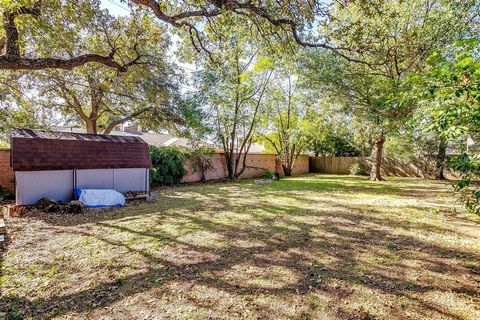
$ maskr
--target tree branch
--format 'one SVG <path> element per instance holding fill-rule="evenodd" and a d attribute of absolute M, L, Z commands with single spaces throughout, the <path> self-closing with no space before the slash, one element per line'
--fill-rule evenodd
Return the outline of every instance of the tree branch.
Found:
<path fill-rule="evenodd" d="M 97 54 L 85 54 L 70 59 L 50 58 L 28 58 L 17 56 L 12 56 L 4 55 L 0 56 L 0 69 L 7 70 L 37 70 L 53 68 L 69 70 L 87 63 L 96 62 L 116 69 L 120 72 L 125 72 L 129 66 L 135 63 L 133 61 L 123 65 L 116 62 L 112 54 L 105 56 Z M 139 59 L 136 59 L 135 62 Z"/>
<path fill-rule="evenodd" d="M 150 9 L 158 19 L 177 28 L 186 28 L 190 34 L 191 41 L 197 51 L 202 51 L 208 54 L 210 59 L 215 62 L 211 53 L 205 45 L 200 32 L 194 24 L 196 18 L 212 18 L 223 14 L 228 11 L 238 14 L 251 16 L 252 20 L 256 17 L 266 20 L 273 26 L 292 34 L 295 41 L 300 45 L 306 47 L 324 48 L 333 51 L 349 61 L 362 63 L 369 66 L 380 64 L 363 61 L 348 53 L 352 49 L 331 46 L 327 40 L 318 43 L 314 43 L 303 40 L 300 34 L 301 25 L 291 18 L 275 17 L 265 8 L 253 1 L 219 0 L 209 0 L 202 6 L 170 15 L 165 12 L 162 5 L 168 1 L 144 0 L 129 0 L 133 3 Z M 39 16 L 41 0 L 38 0 L 32 8 L 23 7 L 12 12 L 4 12 L 4 26 L 6 33 L 6 39 L 0 39 L 0 52 L 6 46 L 6 53 L 0 56 L 0 70 L 35 70 L 51 68 L 71 69 L 93 61 L 116 69 L 120 72 L 124 72 L 129 66 L 138 62 L 140 55 L 128 63 L 117 63 L 114 58 L 115 50 L 108 56 L 96 54 L 86 54 L 68 59 L 54 58 L 27 58 L 21 56 L 18 44 L 18 32 L 14 19 L 19 15 L 30 15 Z M 190 17 L 193 20 L 187 21 Z"/>
<path fill-rule="evenodd" d="M 115 68 L 120 72 L 125 72 L 129 66 L 136 64 L 141 57 L 136 48 L 134 48 L 137 54 L 136 58 L 126 64 L 121 64 L 115 61 L 116 48 L 112 48 L 112 50 L 108 56 L 97 54 L 87 54 L 81 55 L 67 59 L 57 58 L 29 58 L 21 56 L 18 42 L 19 38 L 18 30 L 14 20 L 21 15 L 32 15 L 37 18 L 40 14 L 41 0 L 39 0 L 31 8 L 27 7 L 21 7 L 12 11 L 5 11 L 3 14 L 4 26 L 6 37 L 0 39 L 0 55 L 6 47 L 5 54 L 0 56 L 0 70 L 36 70 L 54 68 L 70 70 L 76 67 L 92 62 L 100 63 L 109 67 Z"/>
<path fill-rule="evenodd" d="M 201 10 L 188 10 L 175 15 L 169 15 L 162 10 L 160 5 L 160 1 L 150 0 L 131 0 L 132 3 L 149 8 L 153 11 L 157 18 L 177 28 L 188 27 L 192 43 L 197 51 L 200 51 L 195 42 L 196 38 L 201 48 L 211 56 L 211 54 L 203 45 L 200 39 L 198 29 L 191 23 L 182 20 L 195 17 L 203 17 L 208 18 L 220 15 L 225 11 L 230 11 L 238 14 L 245 15 L 245 12 L 250 13 L 267 21 L 274 26 L 291 33 L 296 43 L 304 47 L 321 48 L 332 51 L 350 62 L 362 63 L 370 67 L 383 64 L 382 62 L 374 63 L 361 60 L 347 54 L 347 52 L 352 52 L 351 48 L 337 47 L 330 45 L 327 41 L 314 43 L 303 40 L 299 31 L 300 25 L 292 19 L 288 18 L 276 18 L 270 15 L 265 8 L 259 6 L 250 1 L 243 2 L 232 0 L 208 0 L 213 9 L 205 8 Z M 194 32 L 196 37 L 193 36 Z"/>
<path fill-rule="evenodd" d="M 2 53 L 4 48 L 6 44 L 6 37 L 2 37 L 1 39 L 0 37 L 0 54 Z"/>
<path fill-rule="evenodd" d="M 104 131 L 104 134 L 108 134 L 107 135 L 111 133 L 115 127 L 128 121 L 145 113 L 154 109 L 154 107 L 147 107 L 140 110 L 120 119 L 111 122 L 108 126 Z"/>

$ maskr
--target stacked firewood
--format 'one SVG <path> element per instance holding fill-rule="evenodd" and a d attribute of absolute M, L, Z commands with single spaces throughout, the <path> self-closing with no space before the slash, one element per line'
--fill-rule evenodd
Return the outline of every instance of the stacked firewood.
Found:
<path fill-rule="evenodd" d="M 148 198 L 149 194 L 148 192 L 138 191 L 127 191 L 129 192 L 124 192 L 123 194 L 126 199 L 127 199 L 146 198 L 147 196 Z"/>

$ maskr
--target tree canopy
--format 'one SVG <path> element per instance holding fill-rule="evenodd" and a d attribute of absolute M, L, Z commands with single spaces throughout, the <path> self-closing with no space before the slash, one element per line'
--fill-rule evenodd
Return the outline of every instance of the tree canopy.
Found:
<path fill-rule="evenodd" d="M 167 56 L 170 40 L 165 35 L 166 29 L 151 21 L 147 14 L 137 13 L 130 18 L 122 17 L 114 18 L 103 11 L 91 17 L 91 24 L 101 24 L 102 33 L 90 36 L 81 34 L 73 39 L 66 38 L 61 43 L 51 42 L 48 48 L 51 53 L 68 47 L 72 51 L 77 51 L 81 48 L 96 48 L 109 47 L 108 41 L 114 46 L 125 48 L 121 53 L 126 61 L 129 57 L 138 56 L 138 60 L 127 68 L 125 72 L 119 73 L 115 70 L 102 65 L 83 65 L 70 72 L 53 69 L 28 74 L 18 81 L 20 86 L 26 86 L 39 92 L 34 99 L 36 104 L 44 108 L 59 111 L 68 118 L 84 122 L 88 133 L 110 133 L 115 127 L 128 121 L 136 120 L 146 129 L 162 126 L 169 127 L 169 121 L 182 123 L 181 111 L 177 105 L 180 74 L 174 70 L 174 64 L 168 61 Z"/>
<path fill-rule="evenodd" d="M 129 0 L 129 5 L 150 11 L 160 22 L 178 31 L 181 36 L 188 39 L 197 51 L 212 55 L 207 28 L 215 29 L 215 24 L 222 23 L 226 15 L 249 19 L 253 28 L 259 29 L 262 38 L 288 38 L 302 46 L 329 50 L 350 61 L 366 64 L 373 71 L 399 76 L 416 65 L 411 53 L 392 48 L 403 42 L 396 42 L 397 37 L 406 37 L 422 46 L 406 46 L 407 51 L 416 47 L 415 56 L 420 59 L 428 54 L 429 47 L 436 44 L 438 38 L 455 32 L 474 18 L 479 5 L 476 0 L 434 1 L 375 1 L 371 2 L 357 1 L 342 1 L 328 2 L 311 0 L 307 1 L 247 1 L 225 0 L 181 1 Z M 16 70 L 54 68 L 70 69 L 91 62 L 100 63 L 122 71 L 133 61 L 123 62 L 117 55 L 118 47 L 113 46 L 107 51 L 87 50 L 71 55 L 59 53 L 43 55 L 41 48 L 56 31 L 64 31 L 65 26 L 70 23 L 81 26 L 84 16 L 98 11 L 98 1 L 88 0 L 71 1 L 57 0 L 2 0 L 3 32 L 0 44 L 0 49 L 5 48 L 5 53 L 0 56 L 0 69 Z M 28 30 L 41 30 L 45 37 L 36 39 L 32 38 Z M 457 17 L 463 17 L 462 23 L 455 24 Z M 408 55 L 410 63 L 400 63 Z M 37 39 L 39 46 L 33 46 L 32 41 Z M 26 55 L 21 49 L 30 47 Z M 378 41 L 372 41 L 372 31 Z M 349 36 L 344 35 L 345 30 L 349 32 Z M 415 33 L 421 28 L 422 34 Z"/>

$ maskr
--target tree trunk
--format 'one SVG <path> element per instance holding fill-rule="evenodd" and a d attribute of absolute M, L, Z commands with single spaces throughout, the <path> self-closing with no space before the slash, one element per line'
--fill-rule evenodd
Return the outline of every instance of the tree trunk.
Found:
<path fill-rule="evenodd" d="M 96 120 L 85 120 L 86 128 L 88 134 L 97 134 L 97 131 Z"/>
<path fill-rule="evenodd" d="M 19 57 L 20 53 L 18 42 L 19 35 L 15 23 L 15 19 L 16 15 L 9 13 L 5 12 L 3 17 L 4 27 L 5 31 L 7 35 L 6 44 L 6 51 L 5 55 L 8 57 Z"/>
<path fill-rule="evenodd" d="M 224 155 L 226 162 L 227 171 L 229 180 L 232 181 L 236 180 L 234 169 L 234 167 L 233 156 L 229 156 L 225 151 Z"/>
<path fill-rule="evenodd" d="M 285 176 L 291 176 L 292 174 L 292 168 L 289 166 L 282 164 L 283 170 Z"/>
<path fill-rule="evenodd" d="M 372 163 L 370 174 L 370 178 L 368 178 L 372 181 L 380 181 L 384 180 L 381 176 L 381 166 L 383 155 L 383 150 L 384 146 L 385 138 L 383 134 L 381 134 L 381 136 L 376 140 L 372 150 L 371 159 L 371 165 Z"/>
<path fill-rule="evenodd" d="M 445 140 L 446 139 L 441 138 L 439 142 L 439 143 L 436 166 L 436 174 L 435 179 L 440 180 L 444 180 L 445 178 L 443 171 L 444 171 L 444 165 L 446 156 L 446 152 L 447 144 Z"/>

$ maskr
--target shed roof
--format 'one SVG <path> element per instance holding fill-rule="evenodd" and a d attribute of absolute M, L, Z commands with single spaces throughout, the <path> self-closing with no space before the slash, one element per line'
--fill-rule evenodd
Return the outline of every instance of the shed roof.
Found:
<path fill-rule="evenodd" d="M 11 137 L 14 138 L 43 139 L 64 140 L 87 141 L 108 142 L 131 143 L 146 143 L 142 139 L 138 137 L 128 136 L 120 136 L 97 134 L 90 134 L 74 132 L 46 131 L 42 130 L 26 129 L 15 128 L 11 130 Z"/>
<path fill-rule="evenodd" d="M 14 171 L 68 170 L 73 169 L 95 169 L 118 168 L 147 168 L 151 166 L 148 144 L 139 137 L 100 135 L 66 132 L 60 132 L 26 129 L 11 129 L 11 158 Z"/>

